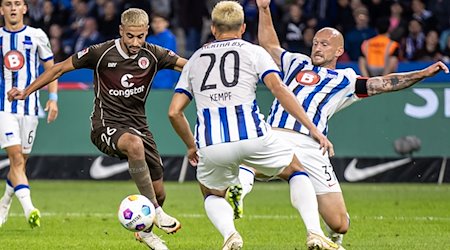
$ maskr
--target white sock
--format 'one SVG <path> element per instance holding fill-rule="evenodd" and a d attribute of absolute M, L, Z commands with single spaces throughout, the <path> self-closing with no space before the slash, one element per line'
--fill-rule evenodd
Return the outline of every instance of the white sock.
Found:
<path fill-rule="evenodd" d="M 246 167 L 241 165 L 239 168 L 239 180 L 241 184 L 242 188 L 241 202 L 243 202 L 244 197 L 249 193 L 250 193 L 253 187 L 253 186 L 255 175 L 254 171 Z"/>
<path fill-rule="evenodd" d="M 14 194 L 14 189 L 11 182 L 7 179 L 6 181 L 5 190 L 4 194 L 1 200 L 4 204 L 9 204 L 11 201 Z"/>
<path fill-rule="evenodd" d="M 225 239 L 226 239 L 233 233 L 237 231 L 234 224 L 234 215 L 232 207 L 230 205 L 224 198 L 213 195 L 209 195 L 204 202 L 204 207 L 208 217 L 213 224 L 218 230 Z"/>
<path fill-rule="evenodd" d="M 306 228 L 308 232 L 312 232 L 317 234 L 324 235 L 320 223 L 320 219 L 318 209 L 318 205 L 316 196 L 314 188 L 309 178 L 305 172 L 296 172 L 291 176 L 289 181 L 290 189 L 291 202 L 294 207 L 298 210 L 304 222 Z"/>
<path fill-rule="evenodd" d="M 29 213 L 34 209 L 34 207 L 31 200 L 30 190 L 28 185 L 26 185 L 20 184 L 15 187 L 15 194 L 21 204 L 24 211 L 26 217 L 28 218 Z"/>

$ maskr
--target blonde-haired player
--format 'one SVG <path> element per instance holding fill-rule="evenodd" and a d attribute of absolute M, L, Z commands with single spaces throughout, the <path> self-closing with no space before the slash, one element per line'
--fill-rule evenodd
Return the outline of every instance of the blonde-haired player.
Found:
<path fill-rule="evenodd" d="M 141 9 L 135 8 L 130 8 L 121 13 L 120 38 L 93 45 L 76 53 L 66 60 L 51 68 L 24 90 L 12 89 L 8 94 L 8 99 L 24 99 L 38 89 L 59 77 L 66 72 L 81 68 L 94 69 L 94 89 L 95 93 L 94 108 L 91 118 L 91 140 L 98 149 L 108 155 L 128 160 L 130 174 L 140 193 L 150 199 L 156 208 L 155 225 L 167 233 L 174 233 L 182 226 L 178 220 L 166 214 L 162 209 L 165 198 L 165 192 L 163 184 L 163 168 L 161 159 L 151 132 L 149 131 L 145 112 L 145 103 L 149 93 L 154 75 L 159 69 L 174 69 L 180 71 L 187 61 L 170 50 L 145 42 L 149 26 L 149 19 L 147 13 Z M 165 243 L 155 234 L 151 230 L 136 233 L 136 238 L 155 250 L 164 250 L 168 249 Z"/>
<path fill-rule="evenodd" d="M 220 1 L 214 8 L 211 15 L 212 19 L 211 31 L 217 41 L 206 44 L 192 55 L 182 72 L 169 109 L 169 116 L 174 128 L 188 148 L 188 160 L 197 167 L 197 176 L 204 198 L 204 206 L 208 217 L 224 238 L 222 250 L 241 249 L 244 241 L 235 227 L 233 220 L 233 209 L 224 198 L 226 190 L 229 186 L 238 184 L 239 165 L 244 163 L 257 169 L 267 176 L 277 176 L 289 182 L 292 205 L 300 212 L 308 231 L 307 244 L 309 248 L 328 249 L 339 249 L 338 246 L 325 237 L 320 227 L 320 221 L 313 186 L 302 166 L 289 147 L 271 132 L 270 126 L 265 122 L 256 102 L 256 86 L 260 78 L 290 113 L 300 122 L 309 128 L 324 149 L 333 153 L 332 145 L 317 129 L 307 117 L 299 102 L 282 82 L 279 76 L 279 69 L 264 49 L 241 39 L 245 30 L 244 13 L 241 5 L 234 1 Z M 198 116 L 194 137 L 183 111 L 193 98 L 195 98 Z"/>

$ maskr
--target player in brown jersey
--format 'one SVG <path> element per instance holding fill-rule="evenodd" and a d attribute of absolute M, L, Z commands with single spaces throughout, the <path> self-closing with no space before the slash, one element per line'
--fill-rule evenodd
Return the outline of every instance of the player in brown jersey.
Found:
<path fill-rule="evenodd" d="M 8 100 L 24 99 L 30 94 L 48 84 L 65 73 L 76 69 L 87 68 L 94 70 L 94 87 L 95 93 L 94 108 L 91 118 L 91 139 L 100 151 L 111 156 L 127 159 L 129 164 L 129 172 L 141 194 L 149 198 L 154 204 L 156 208 L 156 214 L 155 225 L 167 233 L 175 233 L 181 226 L 180 222 L 163 211 L 161 207 L 165 198 L 165 193 L 163 185 L 163 166 L 152 135 L 148 128 L 145 112 L 145 104 L 155 73 L 161 69 L 174 69 L 180 71 L 187 61 L 171 51 L 145 42 L 148 31 L 148 16 L 144 10 L 132 8 L 122 12 L 120 30 L 120 38 L 91 46 L 73 55 L 64 61 L 54 66 L 43 74 L 24 90 L 13 89 L 8 92 Z M 145 243 L 152 249 L 163 250 L 168 248 L 159 237 L 152 233 L 151 231 L 136 233 L 136 238 Z"/>

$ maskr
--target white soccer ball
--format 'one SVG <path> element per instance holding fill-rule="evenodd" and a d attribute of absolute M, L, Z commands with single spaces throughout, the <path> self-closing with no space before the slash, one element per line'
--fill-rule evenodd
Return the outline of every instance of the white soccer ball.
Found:
<path fill-rule="evenodd" d="M 118 212 L 118 218 L 122 226 L 127 229 L 131 231 L 136 232 L 145 230 L 149 228 L 153 225 L 155 216 L 155 207 L 148 198 L 142 195 L 128 195 L 120 204 Z"/>

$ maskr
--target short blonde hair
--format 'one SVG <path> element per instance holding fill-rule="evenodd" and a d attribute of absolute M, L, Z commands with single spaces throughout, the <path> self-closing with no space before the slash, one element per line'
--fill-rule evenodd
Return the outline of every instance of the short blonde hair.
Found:
<path fill-rule="evenodd" d="M 232 31 L 239 30 L 244 22 L 244 13 L 243 8 L 238 2 L 234 1 L 222 1 L 217 3 L 213 9 L 211 15 L 212 23 L 217 29 L 220 32 Z"/>
<path fill-rule="evenodd" d="M 129 8 L 122 13 L 121 18 L 121 23 L 122 25 L 131 26 L 136 26 L 138 27 L 143 26 L 145 27 L 149 25 L 149 19 L 148 15 L 144 10 L 137 8 Z"/>

